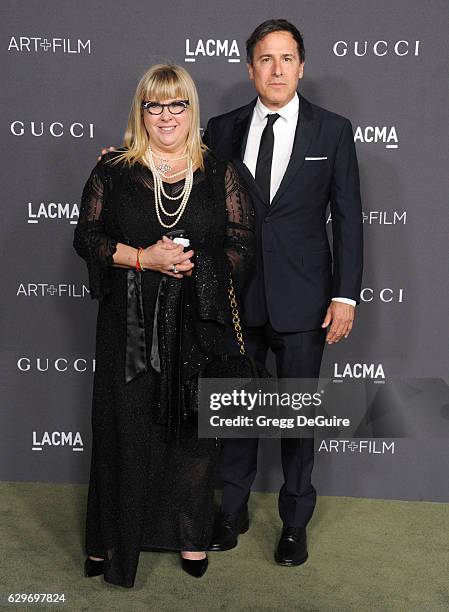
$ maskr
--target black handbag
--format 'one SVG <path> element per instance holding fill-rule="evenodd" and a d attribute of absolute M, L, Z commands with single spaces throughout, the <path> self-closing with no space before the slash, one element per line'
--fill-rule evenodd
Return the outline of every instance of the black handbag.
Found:
<path fill-rule="evenodd" d="M 204 367 L 200 372 L 198 378 L 244 378 L 248 379 L 267 378 L 271 378 L 271 375 L 264 365 L 257 361 L 246 353 L 237 302 L 234 289 L 232 275 L 230 274 L 229 280 L 228 293 L 233 325 L 235 333 L 235 337 L 239 348 L 239 354 L 234 354 L 226 353 L 217 355 L 208 363 Z"/>
<path fill-rule="evenodd" d="M 232 279 L 230 274 L 228 293 L 234 331 L 236 340 L 239 350 L 237 354 L 227 353 L 217 354 L 191 379 L 184 384 L 184 419 L 193 419 L 198 426 L 198 413 L 200 401 L 199 395 L 201 384 L 201 379 L 246 379 L 244 385 L 247 390 L 251 390 L 255 386 L 255 391 L 257 386 L 257 380 L 263 378 L 273 378 L 265 366 L 246 353 L 237 302 Z M 218 438 L 215 438 L 215 445 L 218 446 Z"/>

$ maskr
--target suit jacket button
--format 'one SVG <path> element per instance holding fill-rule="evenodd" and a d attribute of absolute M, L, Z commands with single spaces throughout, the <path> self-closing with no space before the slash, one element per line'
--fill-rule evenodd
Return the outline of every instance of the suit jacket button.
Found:
<path fill-rule="evenodd" d="M 264 220 L 265 224 L 266 223 L 270 222 L 271 218 L 272 217 L 266 216 Z"/>

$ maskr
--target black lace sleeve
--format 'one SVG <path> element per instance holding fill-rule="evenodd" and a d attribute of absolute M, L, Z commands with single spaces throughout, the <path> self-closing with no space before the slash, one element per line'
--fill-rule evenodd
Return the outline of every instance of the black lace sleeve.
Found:
<path fill-rule="evenodd" d="M 246 279 L 251 271 L 255 253 L 254 212 L 250 196 L 244 183 L 233 164 L 228 163 L 225 175 L 225 195 L 227 214 L 226 236 L 224 246 L 227 257 L 231 268 L 234 285 L 238 291 L 242 289 Z"/>
<path fill-rule="evenodd" d="M 92 172 L 85 185 L 82 195 L 79 219 L 75 230 L 73 246 L 80 257 L 86 261 L 88 269 L 90 294 L 92 298 L 102 299 L 110 290 L 109 269 L 113 262 L 113 256 L 117 247 L 117 241 L 108 236 L 105 232 L 105 225 L 104 221 L 107 202 L 108 180 L 110 180 L 106 175 L 103 162 L 99 162 Z"/>
<path fill-rule="evenodd" d="M 225 166 L 215 163 L 215 158 L 211 158 L 207 164 L 207 170 L 213 185 L 215 201 L 225 209 L 226 218 L 225 233 L 223 240 L 211 247 L 195 248 L 195 264 L 192 275 L 193 285 L 199 318 L 203 320 L 213 320 L 225 324 L 229 321 L 230 315 L 228 291 L 229 283 L 229 273 L 232 272 L 233 283 L 237 293 L 241 292 L 252 267 L 255 250 L 254 212 L 249 194 L 234 165 L 229 163 Z M 218 165 L 220 172 L 215 172 Z M 218 214 L 223 214 L 223 208 Z"/>

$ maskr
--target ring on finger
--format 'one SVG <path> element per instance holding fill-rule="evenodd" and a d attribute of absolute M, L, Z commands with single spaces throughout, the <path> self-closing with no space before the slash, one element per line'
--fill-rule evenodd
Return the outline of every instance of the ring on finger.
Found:
<path fill-rule="evenodd" d="M 172 264 L 171 269 L 172 272 L 176 274 L 178 273 L 178 271 L 176 267 L 176 264 Z"/>

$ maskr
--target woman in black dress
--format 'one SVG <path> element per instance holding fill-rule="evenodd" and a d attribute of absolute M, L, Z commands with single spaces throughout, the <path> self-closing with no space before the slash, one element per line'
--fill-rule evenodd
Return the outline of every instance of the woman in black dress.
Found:
<path fill-rule="evenodd" d="M 238 291 L 251 265 L 254 247 L 253 214 L 250 200 L 232 164 L 220 161 L 200 141 L 198 96 L 190 75 L 180 66 L 160 65 L 152 67 L 141 79 L 132 104 L 123 150 L 105 155 L 91 173 L 83 191 L 79 222 L 75 231 L 74 248 L 87 263 L 91 296 L 99 300 L 92 414 L 93 442 L 86 525 L 86 576 L 104 574 L 105 581 L 132 588 L 141 550 L 179 550 L 183 569 L 199 578 L 207 569 L 206 551 L 212 531 L 214 475 L 218 449 L 214 440 L 198 438 L 195 417 L 195 379 L 201 369 L 218 353 L 223 352 L 225 328 L 231 323 L 227 290 L 230 270 Z M 175 230 L 191 245 L 165 236 Z"/>

